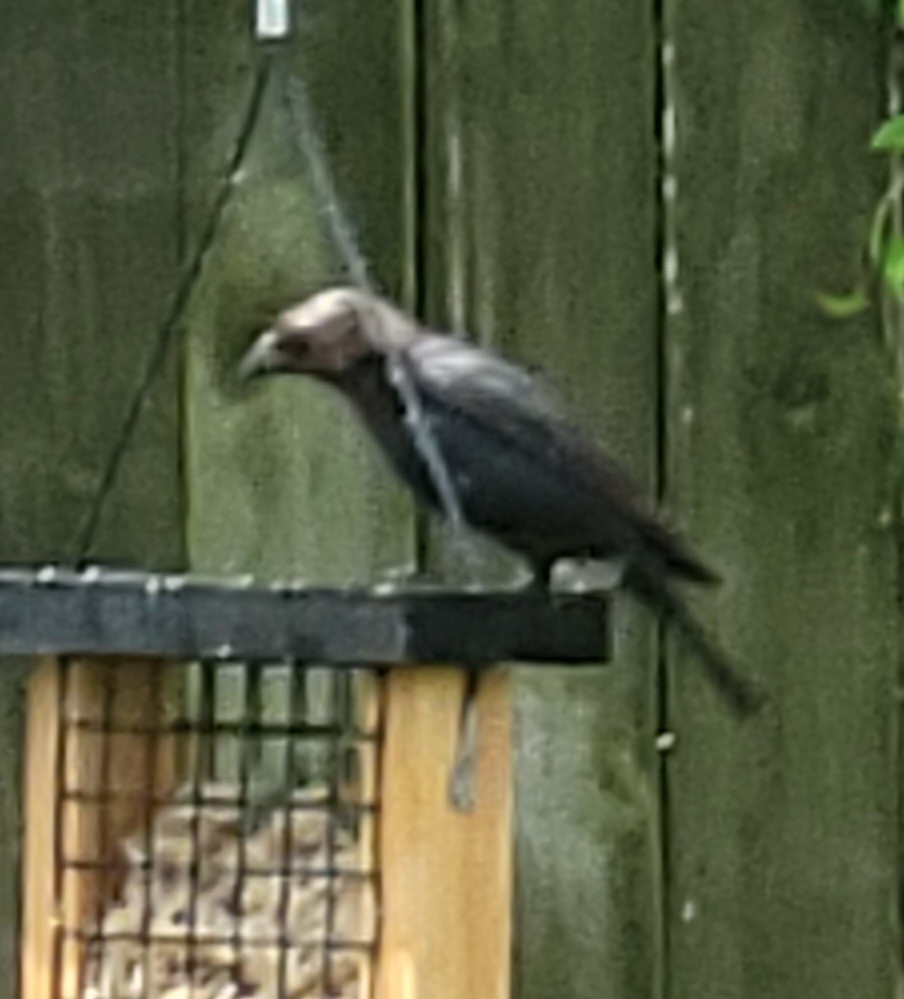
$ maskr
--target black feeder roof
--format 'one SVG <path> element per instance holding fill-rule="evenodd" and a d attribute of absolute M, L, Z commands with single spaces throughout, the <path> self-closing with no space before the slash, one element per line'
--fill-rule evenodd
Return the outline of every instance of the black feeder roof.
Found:
<path fill-rule="evenodd" d="M 422 588 L 325 589 L 278 583 L 262 585 L 250 579 L 222 580 L 88 568 L 80 572 L 47 565 L 39 569 L 0 568 L 0 654 L 145 654 L 177 659 L 206 658 L 268 661 L 295 660 L 337 665 L 545 662 L 596 665 L 608 659 L 610 651 L 609 594 L 599 592 L 548 594 L 537 591 L 456 591 Z"/>

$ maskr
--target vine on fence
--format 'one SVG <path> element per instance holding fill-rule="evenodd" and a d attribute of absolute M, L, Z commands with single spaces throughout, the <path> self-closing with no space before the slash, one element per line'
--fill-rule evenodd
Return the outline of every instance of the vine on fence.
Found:
<path fill-rule="evenodd" d="M 859 276 L 852 290 L 844 294 L 818 294 L 818 302 L 827 314 L 840 319 L 856 315 L 869 307 L 883 292 L 899 305 L 904 305 L 904 237 L 900 217 L 901 196 L 904 191 L 904 170 L 901 163 L 904 150 L 904 113 L 900 113 L 900 101 L 892 94 L 892 113 L 871 137 L 870 149 L 889 158 L 889 180 L 873 211 L 864 246 Z M 893 12 L 895 35 L 893 48 L 899 47 L 904 29 L 904 0 L 894 0 Z M 891 54 L 894 65 L 898 63 L 894 49 Z M 870 6 L 876 6 L 875 0 L 870 0 Z M 893 91 L 898 89 L 892 81 Z"/>

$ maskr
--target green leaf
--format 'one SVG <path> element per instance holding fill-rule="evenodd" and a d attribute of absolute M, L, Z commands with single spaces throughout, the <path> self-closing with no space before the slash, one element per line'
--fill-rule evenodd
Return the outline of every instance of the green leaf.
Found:
<path fill-rule="evenodd" d="M 897 115 L 884 123 L 873 136 L 871 143 L 871 148 L 876 151 L 884 151 L 888 152 L 899 151 L 904 151 L 904 115 Z"/>
<path fill-rule="evenodd" d="M 818 304 L 823 311 L 832 318 L 841 319 L 849 318 L 860 313 L 870 306 L 870 301 L 865 291 L 861 288 L 844 295 L 834 295 L 818 293 L 816 296 Z"/>
<path fill-rule="evenodd" d="M 904 0 L 898 0 L 896 7 L 896 19 L 898 27 L 904 28 Z"/>
<path fill-rule="evenodd" d="M 882 258 L 882 274 L 887 284 L 894 290 L 900 294 L 904 287 L 904 237 L 894 236 L 889 239 L 884 250 Z"/>

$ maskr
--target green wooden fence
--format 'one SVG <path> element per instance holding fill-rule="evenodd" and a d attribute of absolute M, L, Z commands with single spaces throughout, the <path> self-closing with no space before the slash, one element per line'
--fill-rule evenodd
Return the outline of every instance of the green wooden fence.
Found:
<path fill-rule="evenodd" d="M 728 580 L 699 610 L 775 696 L 781 717 L 737 727 L 671 646 L 660 671 L 657 633 L 645 616 L 620 606 L 616 666 L 598 674 L 545 670 L 519 674 L 517 698 L 517 981 L 521 999 L 892 996 L 901 990 L 899 815 L 896 397 L 875 314 L 841 324 L 818 314 L 813 292 L 844 286 L 880 174 L 865 149 L 885 102 L 886 36 L 868 5 L 827 0 L 603 2 L 599 0 L 306 0 L 287 59 L 311 92 L 328 158 L 381 288 L 435 319 L 467 326 L 489 343 L 548 370 L 607 446 L 659 495 Z M 41 0 L 0 5 L 0 559 L 72 557 L 79 527 L 152 346 L 179 273 L 195 246 L 246 102 L 255 55 L 246 5 L 199 0 L 151 0 L 143 5 Z M 98 530 L 95 557 L 326 581 L 366 580 L 412 557 L 414 514 L 335 401 L 294 383 L 238 400 L 228 372 L 239 351 L 274 308 L 337 277 L 340 267 L 284 111 L 271 98 L 189 310 L 184 334 L 155 383 Z M 0 971 L 9 982 L 14 969 L 21 670 L 0 673 Z M 656 753 L 656 734 L 667 728 L 677 736 L 669 754 Z"/>

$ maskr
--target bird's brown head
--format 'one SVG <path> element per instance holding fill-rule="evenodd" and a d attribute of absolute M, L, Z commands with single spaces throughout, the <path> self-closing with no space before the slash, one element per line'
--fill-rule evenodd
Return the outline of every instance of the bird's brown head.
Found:
<path fill-rule="evenodd" d="M 411 318 L 371 293 L 352 288 L 338 287 L 320 292 L 280 313 L 271 327 L 259 335 L 241 362 L 240 375 L 244 379 L 270 374 L 289 373 L 314 375 L 329 381 L 339 380 L 345 372 L 367 357 L 386 354 L 409 345 L 418 335 L 418 326 Z"/>

